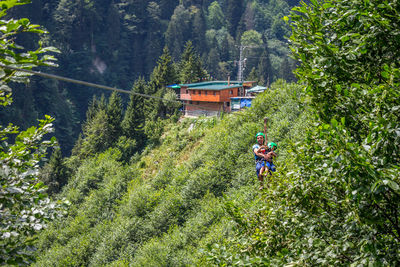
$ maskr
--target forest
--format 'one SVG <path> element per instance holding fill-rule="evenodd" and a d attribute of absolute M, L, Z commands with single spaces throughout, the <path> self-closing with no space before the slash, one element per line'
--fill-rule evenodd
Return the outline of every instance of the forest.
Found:
<path fill-rule="evenodd" d="M 18 18 L 27 17 L 33 23 L 40 26 L 49 33 L 45 35 L 22 34 L 18 36 L 19 44 L 27 49 L 34 48 L 39 41 L 45 46 L 54 46 L 60 51 L 56 55 L 58 68 L 41 67 L 42 71 L 60 75 L 66 77 L 129 90 L 133 87 L 134 82 L 140 78 L 148 82 L 166 46 L 176 69 L 183 69 L 179 64 L 188 41 L 192 42 L 193 48 L 203 68 L 207 70 L 201 77 L 184 75 L 170 78 L 171 84 L 195 82 L 199 79 L 227 80 L 229 75 L 232 81 L 237 77 L 237 62 L 239 58 L 239 45 L 245 45 L 253 47 L 245 50 L 244 56 L 248 59 L 244 73 L 244 78 L 257 80 L 262 85 L 267 85 L 280 78 L 292 81 L 295 79 L 290 70 L 294 68 L 294 61 L 288 56 L 289 50 L 285 36 L 289 35 L 290 29 L 282 19 L 298 1 L 273 0 L 269 1 L 252 1 L 168 0 L 147 1 L 141 0 L 102 1 L 86 0 L 64 0 L 48 1 L 37 0 L 10 10 L 7 16 Z M 94 94 L 100 98 L 104 92 L 108 98 L 108 93 L 80 85 L 40 78 L 32 77 L 29 84 L 14 86 L 14 96 L 24 95 L 28 97 L 16 97 L 13 105 L 6 110 L 0 110 L 0 123 L 5 124 L 12 122 L 25 129 L 33 124 L 45 113 L 55 117 L 55 135 L 60 143 L 63 155 L 68 157 L 79 135 L 86 117 L 86 112 Z M 127 105 L 128 100 L 123 98 L 123 104 Z"/>
<path fill-rule="evenodd" d="M 112 1 L 70 0 L 53 1 L 1 0 L 0 21 L 0 115 L 0 160 L 2 164 L 0 198 L 0 264 L 6 265 L 57 266 L 399 266 L 400 240 L 400 47 L 399 36 L 400 4 L 396 1 L 362 0 L 284 1 L 277 0 L 165 1 Z M 183 118 L 181 114 L 176 92 L 167 85 L 237 77 L 238 46 L 249 46 L 244 77 L 269 88 L 253 100 L 251 108 L 214 117 Z M 263 131 L 263 118 L 268 118 L 267 138 L 277 144 L 276 172 L 266 178 L 264 190 L 259 189 L 251 147 L 257 142 L 255 133 Z M 35 76 L 15 69 L 42 71 L 129 90 L 157 98 L 149 98 L 135 94 L 128 96 Z"/>

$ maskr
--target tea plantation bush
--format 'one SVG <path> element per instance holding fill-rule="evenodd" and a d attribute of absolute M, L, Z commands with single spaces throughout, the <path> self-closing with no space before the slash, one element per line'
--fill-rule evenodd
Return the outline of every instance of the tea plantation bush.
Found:
<path fill-rule="evenodd" d="M 251 148 L 256 141 L 255 134 L 263 128 L 263 119 L 266 115 L 270 118 L 268 136 L 279 144 L 279 157 L 276 162 L 278 168 L 283 170 L 288 153 L 286 150 L 290 143 L 301 138 L 308 117 L 304 112 L 300 86 L 280 81 L 272 86 L 271 90 L 259 96 L 250 110 L 226 115 L 222 118 L 208 118 L 186 119 L 179 123 L 166 124 L 159 146 L 152 149 L 147 148 L 135 160 L 125 164 L 120 161 L 120 152 L 115 148 L 85 159 L 76 170 L 61 195 L 66 197 L 73 203 L 68 218 L 56 222 L 40 236 L 37 266 L 92 265 L 131 265 L 136 266 L 171 265 L 175 266 L 208 264 L 206 251 L 213 243 L 220 243 L 232 235 L 233 220 L 226 207 L 227 202 L 254 210 L 253 204 L 258 202 L 261 193 L 257 190 L 257 180 L 254 169 L 254 160 Z M 70 160 L 71 164 L 77 164 Z"/>

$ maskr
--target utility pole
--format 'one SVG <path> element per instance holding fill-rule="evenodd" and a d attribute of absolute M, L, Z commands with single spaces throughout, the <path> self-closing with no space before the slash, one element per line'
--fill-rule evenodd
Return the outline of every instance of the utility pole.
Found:
<path fill-rule="evenodd" d="M 238 64 L 238 71 L 237 78 L 239 82 L 243 83 L 243 73 L 246 66 L 246 63 L 247 59 L 245 58 L 243 58 L 243 53 L 246 48 L 256 48 L 259 46 L 250 46 L 240 45 L 239 48 L 239 61 L 236 61 L 234 62 Z M 241 92 L 241 95 L 244 95 L 244 92 Z"/>
<path fill-rule="evenodd" d="M 247 59 L 243 59 L 243 52 L 246 47 L 241 45 L 240 47 L 239 45 L 239 55 L 238 68 L 238 72 L 237 77 L 239 82 L 243 82 L 243 73 L 245 66 L 245 60 Z"/>
<path fill-rule="evenodd" d="M 234 62 L 238 64 L 238 71 L 237 78 L 239 82 L 243 82 L 243 72 L 245 68 L 246 64 L 247 58 L 243 58 L 243 53 L 246 48 L 258 48 L 258 46 L 250 46 L 240 45 L 239 48 L 239 61 L 236 61 Z"/>

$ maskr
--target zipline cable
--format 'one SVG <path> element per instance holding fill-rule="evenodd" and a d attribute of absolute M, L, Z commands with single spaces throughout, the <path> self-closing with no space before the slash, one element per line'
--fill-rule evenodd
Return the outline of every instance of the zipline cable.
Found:
<path fill-rule="evenodd" d="M 45 78 L 54 79 L 71 83 L 78 84 L 90 87 L 98 88 L 108 90 L 114 91 L 122 93 L 135 95 L 144 97 L 149 98 L 165 101 L 177 103 L 188 106 L 193 106 L 205 110 L 210 110 L 215 111 L 214 109 L 194 104 L 184 103 L 178 100 L 165 99 L 163 98 L 145 94 L 134 92 L 113 87 L 83 81 L 65 77 L 57 75 L 47 73 L 24 69 L 19 68 L 11 66 L 0 64 L 0 67 L 9 69 L 22 72 L 31 73 L 29 74 L 40 76 Z"/>

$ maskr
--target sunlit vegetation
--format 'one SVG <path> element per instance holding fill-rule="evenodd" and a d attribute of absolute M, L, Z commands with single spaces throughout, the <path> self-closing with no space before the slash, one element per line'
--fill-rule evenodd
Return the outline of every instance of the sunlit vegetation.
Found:
<path fill-rule="evenodd" d="M 262 115 L 270 115 L 271 130 L 268 136 L 281 144 L 281 156 L 277 164 L 282 164 L 287 160 L 287 150 L 290 144 L 304 134 L 304 125 L 308 119 L 301 103 L 301 86 L 287 84 L 281 80 L 268 93 L 259 97 L 252 109 L 239 113 L 226 115 L 222 118 L 211 118 L 185 119 L 175 123 L 166 123 L 159 141 L 160 145 L 146 149 L 126 163 L 120 161 L 121 150 L 113 148 L 82 161 L 59 196 L 67 198 L 72 204 L 68 218 L 54 224 L 41 235 L 39 244 L 38 265 L 64 265 L 69 262 L 79 265 L 84 264 L 99 265 L 113 263 L 117 264 L 152 265 L 158 262 L 162 265 L 196 264 L 207 261 L 206 249 L 209 245 L 220 242 L 230 235 L 233 224 L 225 211 L 227 203 L 233 202 L 237 204 L 246 206 L 260 196 L 257 190 L 251 148 L 255 140 L 255 133 L 261 128 Z M 78 160 L 72 156 L 67 164 L 76 165 Z M 265 100 L 273 104 L 264 106 Z"/>
<path fill-rule="evenodd" d="M 118 61 L 119 52 L 127 56 L 122 63 L 136 70 L 137 52 L 129 55 L 125 41 L 134 40 L 135 46 L 151 44 L 159 52 L 153 63 L 147 62 L 132 81 L 121 75 L 132 91 L 160 97 L 152 100 L 132 95 L 127 102 L 118 94 L 91 96 L 80 136 L 73 146 L 72 155 L 64 158 L 56 147 L 46 164 L 38 164 L 46 149 L 56 141 L 41 142 L 42 135 L 50 130 L 51 117 L 46 116 L 39 126 L 20 133 L 13 146 L 3 141 L 1 159 L 8 167 L 2 171 L 2 184 L 10 203 L 30 208 L 31 203 L 49 203 L 42 180 L 52 200 L 70 203 L 64 218 L 50 210 L 59 206 L 45 206 L 33 225 L 19 224 L 29 230 L 15 236 L 11 227 L 19 226 L 18 213 L 11 214 L 2 231 L 2 262 L 26 264 L 33 260 L 35 266 L 295 266 L 397 266 L 400 249 L 399 201 L 400 125 L 398 14 L 400 7 L 397 3 L 374 0 L 337 1 L 333 0 L 303 2 L 289 12 L 298 1 L 154 1 L 145 5 L 142 1 L 111 2 L 107 20 L 115 26 L 112 38 L 103 40 L 95 55 L 107 54 L 107 59 Z M 199 81 L 208 74 L 217 73 L 222 77 L 229 72 L 228 62 L 235 56 L 231 49 L 235 44 L 263 46 L 263 55 L 247 73 L 264 84 L 270 82 L 268 89 L 253 100 L 252 107 L 235 113 L 223 113 L 217 117 L 182 118 L 177 103 L 166 100 L 176 100 L 176 92 L 166 86 L 173 83 Z M 70 51 L 72 59 L 78 44 L 69 31 L 80 24 L 79 31 L 96 33 L 101 16 L 92 16 L 93 21 L 80 20 L 78 24 L 62 24 L 74 18 L 60 16 L 84 10 L 81 19 L 105 10 L 90 1 L 61 1 L 53 6 L 58 29 L 54 40 L 66 39 L 62 52 Z M 278 143 L 277 172 L 266 178 L 264 190 L 259 190 L 251 148 L 266 116 L 268 120 L 268 140 Z M 297 66 L 297 78 L 279 75 L 287 72 L 293 62 L 284 57 L 290 49 Z M 165 32 L 164 39 L 144 34 L 150 25 L 157 33 Z M 27 199 L 8 197 L 26 188 Z M 119 15 L 128 33 L 123 34 L 114 17 Z M 3 137 L 17 132 L 12 126 L 2 129 Z M 14 73 L 4 72 L 2 82 L 5 86 Z M 5 92 L 0 100 L 6 104 L 12 100 Z M 25 184 L 9 185 L 16 176 Z M 285 34 L 290 39 L 290 47 L 283 46 Z M 43 62 L 28 58 L 33 67 Z M 107 46 L 113 46 L 115 54 L 109 56 Z M 99 80 L 109 78 L 105 71 Z M 6 175 L 10 168 L 15 175 Z"/>

